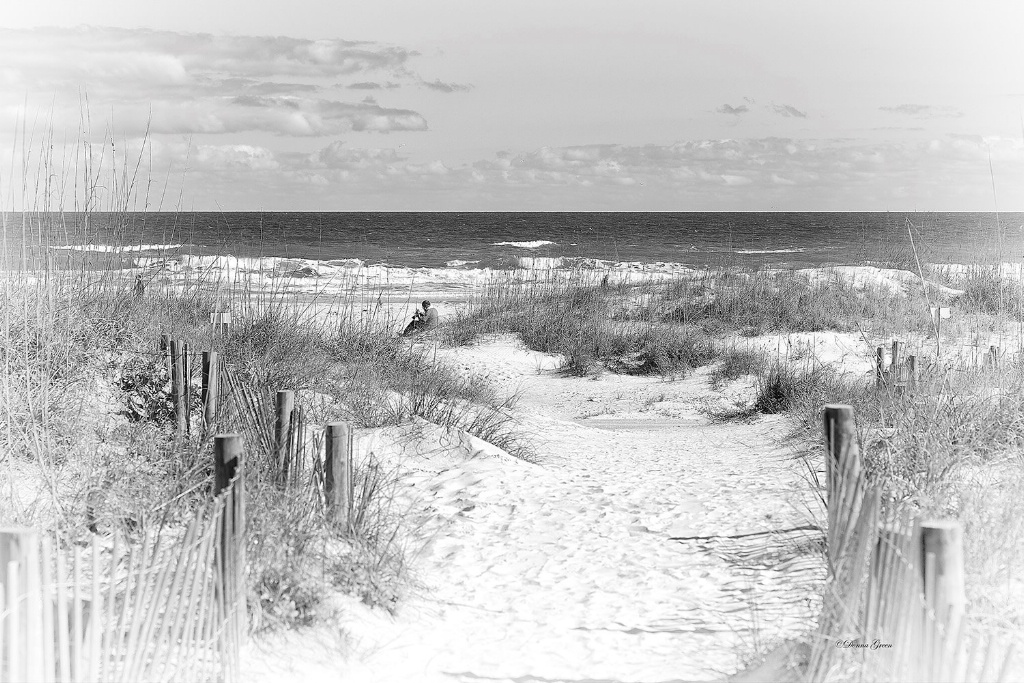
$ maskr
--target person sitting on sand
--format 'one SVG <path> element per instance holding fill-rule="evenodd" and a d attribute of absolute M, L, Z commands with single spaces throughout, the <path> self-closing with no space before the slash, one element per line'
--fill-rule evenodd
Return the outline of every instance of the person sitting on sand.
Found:
<path fill-rule="evenodd" d="M 422 303 L 422 311 L 418 309 L 413 315 L 413 319 L 401 334 L 401 336 L 407 336 L 419 331 L 430 329 L 436 326 L 438 322 L 438 313 L 436 308 L 432 308 L 429 301 L 425 300 Z"/>

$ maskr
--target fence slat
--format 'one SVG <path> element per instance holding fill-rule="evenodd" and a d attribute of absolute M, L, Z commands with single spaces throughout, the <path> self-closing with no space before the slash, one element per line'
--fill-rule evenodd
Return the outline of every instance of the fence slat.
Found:
<path fill-rule="evenodd" d="M 19 586 L 21 579 L 19 572 L 19 562 L 12 560 L 6 563 L 6 578 L 8 614 L 8 626 L 7 631 L 8 637 L 6 661 L 8 665 L 7 680 L 13 682 L 25 679 L 25 674 L 21 660 L 23 651 L 21 623 L 21 613 L 22 609 L 19 598 Z"/>
<path fill-rule="evenodd" d="M 203 420 L 204 430 L 208 431 L 212 429 L 217 415 L 220 388 L 218 358 L 218 353 L 214 351 L 203 351 L 202 358 L 201 399 L 203 407 Z"/>
<path fill-rule="evenodd" d="M 173 338 L 170 343 L 171 354 L 172 402 L 173 412 L 177 434 L 182 435 L 186 430 L 186 413 L 184 403 L 184 369 L 182 357 L 181 341 Z"/>

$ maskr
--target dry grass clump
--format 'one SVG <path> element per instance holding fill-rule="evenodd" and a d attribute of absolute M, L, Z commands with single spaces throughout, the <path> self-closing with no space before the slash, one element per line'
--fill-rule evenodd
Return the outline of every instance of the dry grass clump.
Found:
<path fill-rule="evenodd" d="M 717 356 L 716 347 L 704 333 L 686 326 L 639 321 L 620 322 L 616 310 L 631 293 L 628 287 L 612 287 L 592 282 L 583 275 L 568 280 L 526 281 L 507 280 L 494 283 L 463 313 L 443 325 L 441 336 L 443 342 L 450 345 L 465 344 L 486 333 L 507 332 L 517 334 L 528 347 L 535 350 L 563 356 L 565 372 L 579 376 L 588 375 L 600 366 L 628 374 L 683 374 L 709 363 Z"/>
<path fill-rule="evenodd" d="M 964 291 L 963 295 L 956 299 L 956 307 L 966 314 L 979 313 L 993 315 L 1005 315 L 1014 320 L 1024 320 L 1024 283 L 1010 279 L 999 273 L 996 268 L 985 266 L 969 266 L 961 276 L 952 279 L 951 285 Z"/>
<path fill-rule="evenodd" d="M 728 381 L 732 381 L 745 376 L 758 375 L 768 363 L 767 355 L 761 350 L 743 349 L 732 346 L 722 350 L 719 356 L 719 362 L 712 370 L 709 379 L 713 388 L 719 389 Z"/>
<path fill-rule="evenodd" d="M 897 329 L 926 329 L 929 323 L 923 298 L 912 291 L 908 295 L 873 285 L 859 286 L 837 275 L 828 279 L 812 282 L 796 272 L 747 272 L 721 271 L 704 273 L 695 278 L 679 278 L 657 288 L 659 295 L 645 314 L 665 320 L 699 326 L 712 335 L 735 331 L 750 336 L 780 332 L 809 332 L 825 330 L 854 331 L 861 327 Z"/>

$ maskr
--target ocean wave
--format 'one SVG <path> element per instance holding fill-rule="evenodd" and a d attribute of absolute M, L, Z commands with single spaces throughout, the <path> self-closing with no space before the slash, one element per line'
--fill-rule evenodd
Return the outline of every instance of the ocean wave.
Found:
<path fill-rule="evenodd" d="M 186 246 L 185 244 L 151 244 L 129 245 L 113 245 L 88 244 L 82 245 L 51 246 L 55 250 L 77 251 L 84 252 L 117 253 L 128 253 L 150 251 L 167 251 L 180 249 Z"/>
<path fill-rule="evenodd" d="M 789 249 L 761 250 L 746 249 L 742 250 L 737 250 L 733 253 L 742 254 L 765 254 L 788 253 L 799 253 L 807 250 L 803 248 L 793 248 Z"/>
<path fill-rule="evenodd" d="M 549 270 L 563 267 L 567 263 L 563 257 L 519 257 L 517 260 L 519 267 L 528 270 Z"/>
<path fill-rule="evenodd" d="M 557 243 L 546 240 L 536 240 L 534 241 L 529 241 L 519 242 L 509 241 L 493 243 L 493 246 L 509 246 L 527 249 L 535 249 L 547 245 L 554 245 Z"/>

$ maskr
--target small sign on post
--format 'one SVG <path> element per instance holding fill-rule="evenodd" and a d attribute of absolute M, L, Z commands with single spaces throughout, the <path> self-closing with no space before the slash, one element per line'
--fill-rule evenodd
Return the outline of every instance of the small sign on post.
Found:
<path fill-rule="evenodd" d="M 951 316 L 951 310 L 947 307 L 938 307 L 932 306 L 930 309 L 936 332 L 936 353 L 937 357 L 941 355 L 941 319 L 949 319 Z"/>
<path fill-rule="evenodd" d="M 229 327 L 232 321 L 230 311 L 226 312 L 215 312 L 210 314 L 211 322 L 213 326 L 215 335 L 219 333 L 225 335 L 228 333 Z"/>

